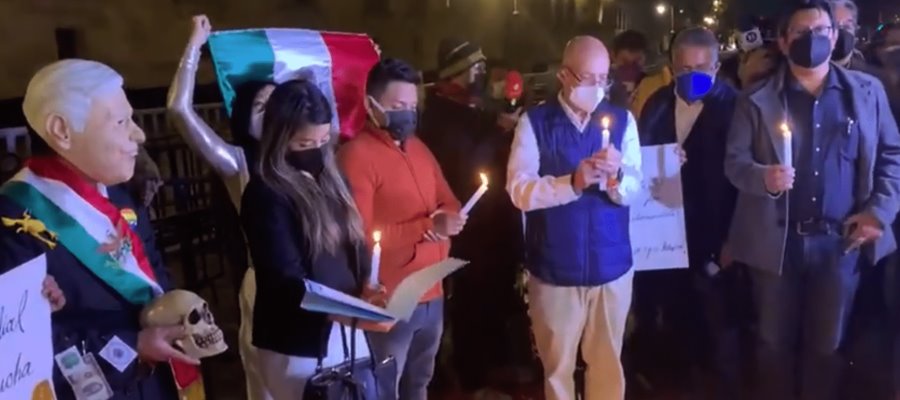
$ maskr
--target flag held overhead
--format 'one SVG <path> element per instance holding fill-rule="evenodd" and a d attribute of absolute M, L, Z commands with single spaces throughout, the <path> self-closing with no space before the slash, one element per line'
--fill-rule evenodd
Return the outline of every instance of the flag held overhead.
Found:
<path fill-rule="evenodd" d="M 247 81 L 273 81 L 277 83 L 300 78 L 313 81 L 331 102 L 334 113 L 333 127 L 344 138 L 351 138 L 364 124 L 366 119 L 364 106 L 366 78 L 370 69 L 379 59 L 373 42 L 369 36 L 362 34 L 337 33 L 298 29 L 250 29 L 214 32 L 208 40 L 211 56 L 226 109 L 230 115 L 236 88 Z"/>

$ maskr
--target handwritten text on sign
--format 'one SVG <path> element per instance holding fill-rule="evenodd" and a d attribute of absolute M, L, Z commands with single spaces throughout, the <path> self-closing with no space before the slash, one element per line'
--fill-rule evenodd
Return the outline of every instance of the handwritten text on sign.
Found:
<path fill-rule="evenodd" d="M 43 281 L 46 275 L 46 256 L 40 256 L 0 276 L 0 355 L 0 400 L 46 399 L 53 400 L 53 395 L 51 382 L 53 367 L 53 353 L 51 333 L 51 311 L 49 303 L 41 294 Z"/>
<path fill-rule="evenodd" d="M 649 146 L 642 148 L 642 164 L 643 180 L 641 190 L 637 195 L 630 209 L 631 216 L 630 235 L 633 252 L 635 270 L 652 270 L 688 268 L 688 259 L 680 171 L 680 162 L 675 143 L 667 145 Z"/>

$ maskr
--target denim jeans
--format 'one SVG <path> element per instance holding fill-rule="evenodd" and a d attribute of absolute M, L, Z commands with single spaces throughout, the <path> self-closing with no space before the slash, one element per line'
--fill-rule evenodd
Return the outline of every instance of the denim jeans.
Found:
<path fill-rule="evenodd" d="M 838 350 L 842 343 L 848 319 L 859 282 L 859 250 L 844 254 L 842 237 L 830 235 L 800 236 L 790 232 L 788 236 L 782 273 L 778 275 L 759 269 L 753 269 L 751 275 L 758 322 L 759 337 L 757 355 L 759 378 L 759 399 L 772 400 L 825 400 L 836 399 L 842 375 L 842 361 Z"/>
<path fill-rule="evenodd" d="M 394 383 L 394 388 L 380 388 L 378 392 L 389 393 L 392 389 L 397 392 L 398 400 L 428 400 L 428 386 L 433 376 L 436 356 L 440 346 L 443 329 L 443 299 L 438 299 L 426 303 L 422 303 L 418 305 L 409 321 L 399 321 L 388 333 L 370 333 L 369 337 L 373 353 L 379 361 L 391 356 L 396 359 L 398 374 L 398 381 Z M 390 381 L 381 383 L 391 385 Z"/>

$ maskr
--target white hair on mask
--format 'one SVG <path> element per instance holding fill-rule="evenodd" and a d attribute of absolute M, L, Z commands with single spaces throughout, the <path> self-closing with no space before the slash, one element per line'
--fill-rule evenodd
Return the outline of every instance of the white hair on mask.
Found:
<path fill-rule="evenodd" d="M 32 78 L 27 87 L 22 108 L 28 123 L 43 139 L 46 135 L 46 118 L 55 114 L 61 116 L 74 132 L 83 132 L 95 97 L 123 86 L 123 77 L 107 65 L 94 61 L 75 59 L 68 59 L 55 62 L 40 69 Z"/>

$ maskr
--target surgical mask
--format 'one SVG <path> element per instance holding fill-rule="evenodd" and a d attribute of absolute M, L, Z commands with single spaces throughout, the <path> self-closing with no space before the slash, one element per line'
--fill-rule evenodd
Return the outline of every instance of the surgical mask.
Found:
<path fill-rule="evenodd" d="M 312 148 L 298 151 L 292 151 L 287 154 L 287 161 L 293 168 L 308 173 L 314 177 L 318 177 L 324 169 L 324 150 L 321 148 Z"/>
<path fill-rule="evenodd" d="M 263 118 L 264 114 L 262 113 L 253 113 L 250 117 L 250 124 L 248 133 L 256 140 L 260 140 L 262 133 Z"/>
<path fill-rule="evenodd" d="M 579 86 L 574 88 L 573 87 L 569 96 L 570 101 L 583 112 L 592 113 L 602 101 L 606 97 L 605 88 L 600 86 Z"/>
<path fill-rule="evenodd" d="M 828 36 L 815 34 L 809 32 L 804 35 L 793 40 L 790 45 L 788 57 L 792 63 L 803 68 L 809 69 L 817 67 L 828 61 L 831 56 L 832 50 L 830 40 Z"/>
<path fill-rule="evenodd" d="M 855 47 L 855 35 L 850 31 L 843 29 L 838 29 L 838 37 L 831 58 L 837 61 L 843 60 L 849 56 L 853 51 Z"/>
<path fill-rule="evenodd" d="M 678 75 L 675 79 L 675 89 L 677 94 L 688 103 L 692 103 L 705 97 L 712 89 L 714 81 L 714 77 L 707 73 L 696 71 L 691 71 Z"/>
<path fill-rule="evenodd" d="M 390 133 L 394 140 L 403 141 L 412 136 L 416 131 L 418 115 L 416 110 L 386 110 L 376 101 L 370 97 L 370 100 L 374 108 L 384 115 L 386 122 L 380 127 Z"/>

